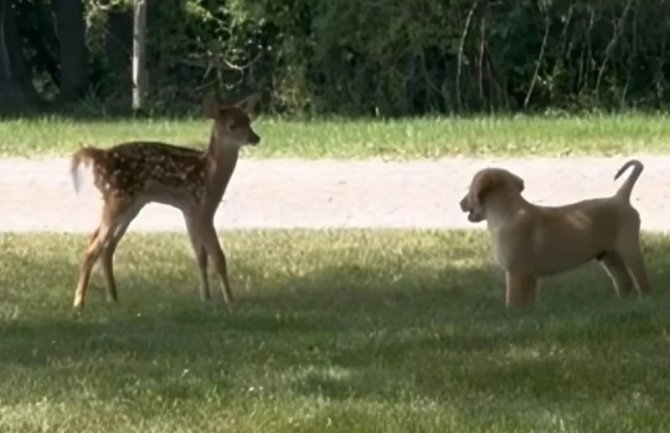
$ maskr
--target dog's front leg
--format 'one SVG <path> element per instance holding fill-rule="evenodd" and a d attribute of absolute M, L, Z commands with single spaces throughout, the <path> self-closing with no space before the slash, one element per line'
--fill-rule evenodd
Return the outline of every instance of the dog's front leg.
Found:
<path fill-rule="evenodd" d="M 536 296 L 537 278 L 533 275 L 524 273 L 508 272 L 506 274 L 506 305 L 509 307 L 517 307 L 531 305 L 535 303 Z"/>

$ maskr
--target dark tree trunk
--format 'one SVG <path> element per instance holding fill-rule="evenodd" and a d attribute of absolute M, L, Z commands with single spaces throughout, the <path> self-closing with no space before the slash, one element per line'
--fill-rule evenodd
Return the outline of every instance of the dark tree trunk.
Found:
<path fill-rule="evenodd" d="M 54 5 L 60 45 L 60 56 L 61 66 L 60 87 L 61 99 L 65 101 L 76 100 L 85 94 L 87 83 L 87 69 L 85 37 L 84 9 L 82 0 L 55 0 Z"/>
<path fill-rule="evenodd" d="M 40 70 L 44 69 L 56 86 L 60 89 L 60 63 L 59 42 L 54 15 L 52 9 L 39 2 L 27 3 L 24 1 L 16 16 L 17 23 L 20 23 L 20 33 L 23 41 L 33 48 L 34 52 L 32 58 L 26 58 L 27 63 L 34 70 Z"/>
<path fill-rule="evenodd" d="M 6 112 L 24 109 L 36 99 L 22 52 L 13 10 L 11 6 L 11 0 L 0 0 L 0 111 Z"/>
<path fill-rule="evenodd" d="M 132 10 L 126 9 L 111 10 L 108 15 L 108 22 L 106 32 L 106 58 L 108 67 L 112 72 L 110 79 L 114 89 L 121 89 L 124 94 L 127 89 L 132 87 L 132 82 L 131 61 L 133 45 L 133 15 Z"/>

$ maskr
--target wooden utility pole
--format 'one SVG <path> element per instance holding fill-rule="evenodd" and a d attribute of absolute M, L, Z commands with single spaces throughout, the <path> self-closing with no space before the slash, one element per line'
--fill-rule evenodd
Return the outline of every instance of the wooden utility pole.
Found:
<path fill-rule="evenodd" d="M 148 91 L 148 80 L 146 66 L 146 20 L 147 0 L 134 0 L 134 16 L 133 39 L 133 55 L 132 64 L 133 84 L 132 109 L 137 112 L 145 108 Z"/>

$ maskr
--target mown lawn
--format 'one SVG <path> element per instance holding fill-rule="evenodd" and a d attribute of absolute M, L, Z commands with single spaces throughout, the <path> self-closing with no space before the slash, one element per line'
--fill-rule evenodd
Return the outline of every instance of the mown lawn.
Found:
<path fill-rule="evenodd" d="M 512 117 L 496 116 L 465 118 L 422 118 L 385 121 L 379 120 L 327 120 L 319 119 L 308 121 L 286 120 L 262 116 L 255 127 L 263 138 L 261 147 L 248 152 L 246 156 L 256 158 L 360 158 L 379 157 L 396 159 L 437 158 L 459 155 L 476 156 L 527 156 L 610 155 L 642 153 L 661 154 L 670 153 L 670 117 L 666 115 L 625 114 L 621 115 L 589 115 L 574 117 L 541 116 L 537 117 L 521 116 Z M 208 139 L 210 124 L 205 119 L 168 120 L 164 119 L 140 120 L 125 119 L 77 120 L 61 117 L 0 120 L 0 157 L 21 156 L 64 156 L 82 145 L 108 146 L 127 140 L 159 140 L 177 144 L 203 147 Z"/>
<path fill-rule="evenodd" d="M 480 232 L 380 231 L 250 231 L 223 233 L 238 301 L 231 307 L 201 305 L 197 298 L 195 267 L 184 235 L 129 235 L 120 248 L 116 263 L 121 302 L 113 307 L 103 302 L 102 277 L 96 273 L 86 310 L 79 316 L 70 310 L 79 254 L 86 240 L 82 235 L 0 235 L 0 432 L 398 432 L 666 432 L 670 423 L 670 295 L 670 237 L 646 235 L 645 250 L 655 292 L 645 300 L 617 300 L 607 278 L 596 265 L 545 281 L 537 309 L 510 313 L 503 307 L 502 274 L 491 265 L 487 236 Z"/>

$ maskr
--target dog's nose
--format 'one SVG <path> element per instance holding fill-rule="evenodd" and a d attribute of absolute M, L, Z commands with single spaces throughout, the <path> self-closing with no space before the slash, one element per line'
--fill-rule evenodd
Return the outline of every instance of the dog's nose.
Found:
<path fill-rule="evenodd" d="M 470 210 L 469 207 L 467 198 L 469 197 L 465 196 L 460 202 L 459 204 L 462 211 L 465 212 Z"/>

